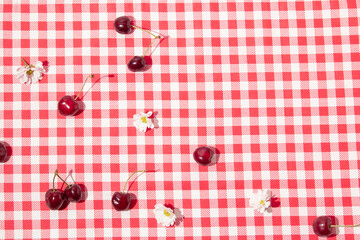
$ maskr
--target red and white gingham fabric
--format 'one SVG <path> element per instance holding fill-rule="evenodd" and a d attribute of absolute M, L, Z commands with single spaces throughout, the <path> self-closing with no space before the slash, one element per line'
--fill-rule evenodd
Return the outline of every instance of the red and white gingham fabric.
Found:
<path fill-rule="evenodd" d="M 36 0 L 32 1 L 4 1 L 0 5 L 0 138 L 10 144 L 13 152 L 9 162 L 0 165 L 0 239 L 276 239 L 318 239 L 310 226 L 316 217 L 324 214 L 336 217 L 339 224 L 360 224 L 359 160 L 360 134 L 360 103 L 359 4 L 354 0 L 328 1 L 294 1 L 175 3 L 95 1 L 91 3 Z M 49 211 L 43 198 L 50 186 L 55 168 L 64 178 L 71 172 L 75 181 L 86 186 L 89 194 L 85 202 L 70 205 L 62 211 Z M 126 63 L 135 55 L 141 55 L 152 40 L 150 35 L 137 29 L 130 35 L 120 35 L 113 28 L 113 20 L 122 15 L 133 16 L 138 26 L 169 36 L 152 48 L 152 67 L 144 73 L 134 73 L 127 70 Z M 63 117 L 57 113 L 57 101 L 66 94 L 76 94 L 89 73 L 97 77 L 85 85 L 85 111 L 77 117 Z M 129 212 L 117 212 L 111 206 L 111 196 L 116 191 L 121 191 L 130 172 L 143 169 L 156 170 L 131 179 L 130 192 L 138 198 L 136 204 Z M 21 57 L 33 64 L 36 60 L 49 61 L 49 71 L 39 83 L 24 86 L 14 77 L 17 67 L 23 65 Z M 156 203 L 168 203 L 181 210 L 184 218 L 173 227 L 164 228 L 154 219 L 153 208 Z M 267 188 L 273 190 L 272 213 L 262 214 L 249 207 L 250 193 Z M 216 147 L 220 153 L 218 164 L 208 167 L 199 166 L 192 158 L 193 150 L 202 145 Z M 142 111 L 154 111 L 158 127 L 143 134 L 133 127 L 132 115 Z M 360 228 L 340 228 L 336 239 L 355 239 L 360 233 Z"/>

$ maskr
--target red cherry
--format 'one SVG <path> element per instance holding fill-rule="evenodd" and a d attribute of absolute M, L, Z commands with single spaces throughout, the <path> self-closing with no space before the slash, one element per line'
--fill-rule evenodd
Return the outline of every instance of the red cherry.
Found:
<path fill-rule="evenodd" d="M 313 226 L 313 230 L 316 235 L 323 237 L 327 237 L 333 234 L 333 230 L 334 228 L 330 225 L 332 225 L 332 221 L 330 217 L 328 216 L 320 216 L 315 219 L 312 225 Z"/>
<path fill-rule="evenodd" d="M 129 17 L 123 16 L 116 18 L 114 22 L 114 27 L 117 32 L 121 34 L 127 34 L 131 33 L 132 29 L 131 25 L 131 21 Z"/>
<path fill-rule="evenodd" d="M 144 57 L 138 56 L 134 56 L 128 63 L 127 65 L 129 70 L 133 72 L 137 72 L 143 70 L 146 66 L 146 59 L 145 61 Z"/>
<path fill-rule="evenodd" d="M 63 204 L 65 200 L 65 196 L 63 191 L 56 189 L 57 190 L 51 189 L 50 189 L 46 192 L 45 197 L 45 201 L 48 208 L 52 210 L 59 210 Z"/>
<path fill-rule="evenodd" d="M 112 204 L 115 210 L 119 211 L 123 211 L 128 210 L 130 206 L 131 200 L 130 194 L 126 193 L 115 192 L 112 197 Z"/>
<path fill-rule="evenodd" d="M 8 157 L 6 146 L 2 143 L 0 141 L 0 161 L 1 163 L 6 161 L 7 159 L 7 155 Z"/>
<path fill-rule="evenodd" d="M 73 184 L 65 188 L 64 193 L 69 202 L 78 202 L 82 200 L 82 192 L 81 187 L 77 184 Z"/>
<path fill-rule="evenodd" d="M 211 148 L 204 146 L 198 148 L 194 151 L 193 156 L 194 160 L 199 164 L 205 166 L 210 165 L 212 162 L 213 157 L 214 153 L 214 152 Z"/>
<path fill-rule="evenodd" d="M 65 95 L 67 96 L 62 97 L 60 101 L 58 103 L 58 110 L 61 115 L 68 116 L 73 116 L 77 114 L 80 110 L 80 108 L 79 104 L 80 100 L 76 100 L 72 97 L 74 96 Z"/>

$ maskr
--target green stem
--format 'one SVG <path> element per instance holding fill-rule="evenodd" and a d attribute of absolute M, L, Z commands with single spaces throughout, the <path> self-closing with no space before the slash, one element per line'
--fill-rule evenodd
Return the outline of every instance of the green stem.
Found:
<path fill-rule="evenodd" d="M 78 94 L 74 100 L 76 100 L 79 96 L 83 89 L 87 80 L 89 79 L 87 78 L 93 78 L 94 76 L 95 75 L 91 75 L 87 76 L 87 77 L 84 82 L 81 89 Z"/>
<path fill-rule="evenodd" d="M 60 177 L 57 170 L 55 171 L 55 175 L 61 179 L 67 186 L 68 187 L 70 187 L 68 183 L 67 185 L 67 182 Z"/>
<path fill-rule="evenodd" d="M 130 178 L 136 173 L 141 172 L 145 172 L 149 170 L 138 170 L 140 171 L 136 171 L 131 174 L 128 178 L 124 186 L 122 193 L 126 192 L 125 191 L 126 186 Z"/>
<path fill-rule="evenodd" d="M 156 39 L 160 38 L 160 36 L 156 37 L 152 40 L 152 41 L 150 45 L 148 47 L 143 56 L 143 58 L 144 58 L 146 54 Z"/>
<path fill-rule="evenodd" d="M 359 227 L 360 225 L 360 224 L 356 225 L 330 225 L 330 227 Z"/>
<path fill-rule="evenodd" d="M 134 25 L 132 25 L 130 26 L 141 30 L 150 34 L 156 38 L 157 37 L 161 38 L 159 37 L 161 36 L 157 36 L 149 31 Z"/>
<path fill-rule="evenodd" d="M 25 60 L 23 57 L 22 60 L 25 64 L 27 67 L 29 65 Z"/>
<path fill-rule="evenodd" d="M 53 192 L 55 192 L 55 187 L 54 182 L 55 178 L 57 175 L 57 169 L 54 174 L 53 181 Z"/>

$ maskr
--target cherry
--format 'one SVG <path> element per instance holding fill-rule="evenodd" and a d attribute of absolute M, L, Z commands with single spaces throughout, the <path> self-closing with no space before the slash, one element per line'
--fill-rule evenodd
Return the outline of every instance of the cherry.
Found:
<path fill-rule="evenodd" d="M 156 39 L 158 39 L 162 36 L 155 36 L 155 37 L 152 41 L 143 55 L 144 56 L 134 56 L 127 64 L 129 70 L 133 72 L 136 72 L 141 71 L 145 69 L 147 63 L 145 59 L 143 58 L 147 55 L 146 54 Z"/>
<path fill-rule="evenodd" d="M 53 179 L 53 188 L 48 190 L 45 195 L 45 202 L 49 209 L 54 210 L 59 210 L 62 206 L 65 200 L 65 197 L 64 192 L 58 189 L 55 189 L 55 184 L 54 182 L 57 175 L 57 171 L 56 169 Z"/>
<path fill-rule="evenodd" d="M 115 210 L 120 211 L 124 211 L 129 209 L 131 201 L 131 198 L 129 193 L 125 193 L 115 192 L 112 197 L 112 204 Z"/>
<path fill-rule="evenodd" d="M 2 143 L 0 141 L 0 161 L 1 163 L 6 161 L 7 159 L 7 155 L 8 157 L 6 146 Z"/>
<path fill-rule="evenodd" d="M 58 103 L 58 111 L 61 115 L 66 116 L 75 116 L 81 109 L 81 100 L 78 100 L 78 98 L 83 89 L 85 84 L 88 79 L 88 78 L 92 78 L 94 77 L 93 75 L 89 75 L 84 82 L 80 91 L 76 97 L 74 98 L 71 96 L 67 95 L 61 98 Z"/>
<path fill-rule="evenodd" d="M 52 210 L 59 210 L 63 204 L 65 200 L 65 197 L 64 192 L 58 189 L 50 189 L 46 192 L 45 197 L 45 201 L 48 208 Z"/>
<path fill-rule="evenodd" d="M 117 32 L 121 34 L 127 34 L 131 33 L 132 29 L 131 22 L 130 18 L 125 16 L 121 16 L 121 17 L 116 18 L 114 22 L 114 27 Z"/>
<path fill-rule="evenodd" d="M 133 72 L 137 72 L 143 70 L 146 66 L 146 62 L 144 58 L 145 57 L 138 56 L 134 56 L 127 64 L 129 70 Z"/>
<path fill-rule="evenodd" d="M 335 234 L 336 231 L 335 230 L 336 227 L 359 227 L 360 225 L 360 224 L 356 225 L 333 225 L 332 222 L 331 218 L 328 216 L 320 216 L 315 219 L 312 225 L 313 226 L 313 230 L 315 234 L 321 237 L 327 237 Z"/>
<path fill-rule="evenodd" d="M 58 110 L 61 115 L 68 116 L 72 116 L 76 115 L 79 111 L 80 109 L 79 102 L 74 99 L 73 96 L 65 95 L 67 96 L 62 97 L 58 103 Z"/>
<path fill-rule="evenodd" d="M 131 197 L 129 193 L 127 191 L 125 194 L 125 189 L 127 184 L 129 180 L 135 173 L 141 172 L 145 172 L 148 170 L 139 170 L 141 171 L 136 171 L 131 174 L 128 178 L 125 184 L 122 192 L 116 192 L 113 194 L 111 202 L 115 210 L 120 211 L 124 211 L 129 209 L 130 207 L 131 201 Z"/>
<path fill-rule="evenodd" d="M 194 160 L 199 164 L 205 166 L 209 165 L 212 163 L 212 159 L 214 154 L 214 151 L 210 148 L 205 146 L 201 146 L 194 151 L 193 156 Z"/>
<path fill-rule="evenodd" d="M 315 219 L 312 225 L 315 234 L 322 237 L 326 237 L 332 235 L 333 233 L 332 225 L 332 221 L 330 217 L 328 216 L 320 216 Z"/>
<path fill-rule="evenodd" d="M 70 185 L 63 179 L 59 176 L 58 172 L 56 169 L 55 174 L 56 176 L 67 185 L 67 186 L 64 191 L 64 193 L 66 197 L 69 202 L 78 202 L 82 200 L 82 197 L 83 193 L 80 186 L 78 184 L 74 184 Z"/>
<path fill-rule="evenodd" d="M 72 184 L 65 188 L 64 193 L 69 202 L 78 202 L 82 200 L 82 196 L 83 194 L 81 188 L 78 184 Z"/>

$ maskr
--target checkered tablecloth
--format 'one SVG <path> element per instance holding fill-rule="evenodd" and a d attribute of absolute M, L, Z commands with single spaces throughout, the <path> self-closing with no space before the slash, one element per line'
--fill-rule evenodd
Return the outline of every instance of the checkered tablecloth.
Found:
<path fill-rule="evenodd" d="M 99 1 L 84 2 L 35 0 L 31 1 L 3 1 L 0 5 L 0 138 L 12 147 L 12 155 L 9 161 L 0 165 L 0 239 L 266 239 L 318 239 L 311 226 L 314 219 L 321 215 L 335 216 L 339 224 L 360 224 L 359 156 L 360 140 L 360 104 L 359 5 L 355 0 L 328 1 L 198 2 L 191 3 Z M 87 188 L 87 200 L 81 203 L 72 203 L 62 211 L 49 211 L 44 202 L 45 192 L 50 188 L 55 168 L 64 179 L 68 175 Z M 135 55 L 141 55 L 151 42 L 151 35 L 136 29 L 131 35 L 121 35 L 114 30 L 113 21 L 123 15 L 135 17 L 136 25 L 169 36 L 152 47 L 152 67 L 145 72 L 132 73 L 125 64 Z M 96 77 L 84 85 L 85 112 L 75 117 L 62 117 L 57 110 L 57 103 L 62 96 L 76 94 L 89 73 Z M 24 86 L 15 77 L 16 69 L 23 65 L 22 58 L 32 63 L 38 60 L 49 62 L 49 71 L 39 83 Z M 154 170 L 131 179 L 129 192 L 137 197 L 130 211 L 118 212 L 111 207 L 111 196 L 116 191 L 121 191 L 127 178 L 132 172 L 145 169 Z M 155 219 L 153 210 L 156 203 L 172 204 L 183 216 L 173 227 L 162 227 Z M 249 197 L 259 189 L 272 189 L 272 212 L 263 214 L 249 207 Z M 218 164 L 207 167 L 199 166 L 192 158 L 193 150 L 204 145 L 215 147 L 220 153 Z M 144 134 L 133 127 L 133 115 L 142 111 L 154 111 L 157 127 Z M 356 239 L 360 233 L 360 228 L 340 228 L 336 239 Z"/>

